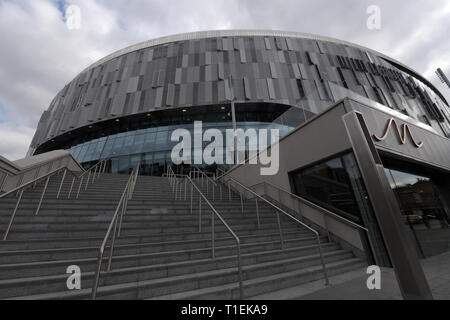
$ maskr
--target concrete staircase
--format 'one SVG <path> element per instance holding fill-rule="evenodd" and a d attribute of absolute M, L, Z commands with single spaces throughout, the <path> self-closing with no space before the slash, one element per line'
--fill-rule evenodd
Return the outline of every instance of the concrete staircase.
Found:
<path fill-rule="evenodd" d="M 199 233 L 198 196 L 194 198 L 194 210 L 191 216 L 189 188 L 186 200 L 175 200 L 167 178 L 139 176 L 133 198 L 128 205 L 128 210 L 123 220 L 121 237 L 117 238 L 110 272 L 102 271 L 96 299 L 239 299 L 239 292 L 235 241 L 226 229 L 216 220 L 215 229 L 216 258 L 211 260 L 211 213 L 203 203 L 202 229 Z M 65 179 L 60 199 L 56 199 L 61 177 L 51 178 L 39 216 L 34 215 L 42 190 L 42 185 L 25 192 L 7 241 L 0 241 L 0 299 L 89 299 L 93 282 L 98 250 L 127 181 L 129 175 L 102 174 L 86 192 L 82 189 L 79 199 L 66 199 L 72 179 Z M 245 298 L 324 278 L 323 277 L 316 241 L 310 232 L 282 218 L 285 248 L 281 251 L 277 220 L 272 208 L 264 204 L 260 205 L 261 227 L 257 228 L 254 202 L 244 202 L 244 216 L 241 211 L 240 198 L 233 193 L 231 202 L 228 198 L 228 190 L 223 189 L 222 201 L 217 192 L 214 206 L 240 238 Z M 350 252 L 322 237 L 324 255 L 329 276 L 360 268 L 364 263 Z M 16 202 L 15 197 L 0 200 L 0 233 L 4 231 Z M 68 290 L 66 284 L 69 275 L 65 271 L 71 264 L 81 267 L 81 290 Z M 108 246 L 105 256 L 102 270 L 106 269 L 106 260 L 110 250 Z"/>

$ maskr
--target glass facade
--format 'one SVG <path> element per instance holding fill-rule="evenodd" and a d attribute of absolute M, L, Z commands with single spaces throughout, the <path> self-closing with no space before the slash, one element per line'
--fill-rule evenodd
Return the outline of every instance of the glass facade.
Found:
<path fill-rule="evenodd" d="M 379 266 L 391 266 L 390 260 L 383 241 L 362 177 L 353 153 L 347 153 L 299 170 L 291 174 L 295 193 L 348 219 L 367 228 L 373 258 Z"/>
<path fill-rule="evenodd" d="M 388 168 L 385 168 L 386 175 L 397 198 L 401 211 L 401 216 L 404 222 L 411 234 L 417 244 L 417 248 L 421 257 L 427 257 L 442 253 L 446 251 L 450 251 L 450 217 L 444 204 L 440 196 L 438 188 L 430 177 L 425 176 Z"/>
<path fill-rule="evenodd" d="M 183 125 L 177 125 L 154 127 L 115 134 L 99 138 L 73 146 L 69 150 L 77 161 L 88 166 L 99 159 L 106 159 L 111 158 L 110 165 L 107 170 L 112 173 L 127 173 L 141 161 L 141 174 L 146 175 L 160 175 L 164 172 L 167 165 L 172 163 L 171 156 L 172 148 L 180 141 L 171 141 L 171 137 L 174 130 L 181 128 L 188 129 L 194 138 L 194 124 L 185 124 Z M 277 123 L 251 122 L 238 122 L 236 127 L 245 131 L 249 129 L 278 129 L 281 137 L 286 134 L 294 128 L 293 127 Z M 232 129 L 231 122 L 216 122 L 214 123 L 202 123 L 203 132 L 211 128 L 220 130 L 225 140 L 227 129 Z M 192 143 L 191 153 L 192 157 L 200 150 L 194 150 L 194 144 Z M 247 141 L 246 147 L 248 155 L 248 149 L 256 147 Z M 203 142 L 203 150 L 207 145 L 211 142 Z M 270 144 L 270 136 L 269 134 L 267 143 Z M 222 155 L 226 155 L 225 149 Z"/>

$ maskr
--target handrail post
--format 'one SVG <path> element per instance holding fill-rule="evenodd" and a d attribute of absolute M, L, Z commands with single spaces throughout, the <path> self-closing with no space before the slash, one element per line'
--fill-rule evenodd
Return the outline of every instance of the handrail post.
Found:
<path fill-rule="evenodd" d="M 126 209 L 129 195 L 129 186 L 127 187 L 126 196 L 124 200 L 123 199 L 122 205 L 120 219 L 118 234 L 119 238 L 121 234 L 121 232 L 122 222 L 124 214 L 126 213 Z"/>
<path fill-rule="evenodd" d="M 94 300 L 96 299 L 97 292 L 99 281 L 103 256 L 104 251 L 102 250 L 100 250 L 98 256 L 96 270 L 94 282 L 92 289 L 91 295 L 91 299 Z"/>
<path fill-rule="evenodd" d="M 243 202 L 243 198 L 242 191 L 240 191 L 240 195 L 241 209 L 242 214 L 244 214 Z"/>
<path fill-rule="evenodd" d="M 327 216 L 323 213 L 322 213 L 324 225 L 327 232 L 327 237 L 329 242 L 331 242 L 331 238 L 329 229 L 327 220 Z"/>
<path fill-rule="evenodd" d="M 281 245 L 281 249 L 284 250 L 284 241 L 282 232 L 281 223 L 280 219 L 279 212 L 277 212 L 277 219 L 278 225 L 280 236 Z"/>
<path fill-rule="evenodd" d="M 230 183 L 228 180 L 228 184 L 227 182 L 228 186 L 229 200 L 230 202 L 231 200 L 231 190 Z"/>
<path fill-rule="evenodd" d="M 190 202 L 190 212 L 192 216 L 193 213 L 193 186 L 191 183 L 191 187 Z"/>
<path fill-rule="evenodd" d="M 322 248 L 321 244 L 320 237 L 319 233 L 317 232 L 316 236 L 318 244 L 318 248 L 321 262 L 324 275 L 325 281 L 325 285 L 329 285 L 329 280 L 325 264 L 323 256 Z"/>
<path fill-rule="evenodd" d="M 23 195 L 24 189 L 22 189 L 19 193 L 19 197 L 16 203 L 16 205 L 12 214 L 7 228 L 4 235 L 3 240 L 6 240 L 13 222 L 18 208 L 21 201 Z"/>
<path fill-rule="evenodd" d="M 185 179 L 184 192 L 184 200 L 186 201 L 187 198 L 186 197 L 187 183 L 187 179 Z"/>
<path fill-rule="evenodd" d="M 258 199 L 259 198 L 255 197 L 256 210 L 257 220 L 258 229 L 260 229 L 260 223 L 259 210 Z"/>
<path fill-rule="evenodd" d="M 49 175 L 46 180 L 44 188 L 43 187 L 43 192 L 42 192 L 40 200 L 36 211 L 35 214 L 37 216 L 40 210 L 43 199 L 48 186 L 49 181 L 50 177 Z"/>
<path fill-rule="evenodd" d="M 87 190 L 90 179 L 91 174 L 91 170 L 89 170 L 89 172 L 85 187 L 85 190 Z"/>
<path fill-rule="evenodd" d="M 98 178 L 102 169 L 103 164 L 103 160 L 99 162 L 98 166 L 98 170 L 96 172 L 96 176 L 95 174 L 96 179 Z"/>
<path fill-rule="evenodd" d="M 117 229 L 118 216 L 117 215 L 115 219 L 113 235 L 111 244 L 110 249 L 108 261 L 107 270 L 108 272 L 111 271 L 112 258 L 113 254 L 114 247 L 116 235 Z"/>
<path fill-rule="evenodd" d="M 215 259 L 215 215 L 213 211 L 212 214 L 211 220 L 212 236 L 212 259 Z"/>
<path fill-rule="evenodd" d="M 174 187 L 173 191 L 175 195 L 175 200 L 177 200 L 177 196 L 178 192 L 177 191 L 178 185 L 176 179 L 174 182 Z"/>
<path fill-rule="evenodd" d="M 64 171 L 61 181 L 58 191 L 56 198 L 57 199 L 59 199 L 60 194 L 63 183 L 65 179 L 67 173 L 67 169 L 65 170 Z"/>
<path fill-rule="evenodd" d="M 73 177 L 70 189 L 68 195 L 68 197 L 66 198 L 70 199 L 71 194 L 75 180 L 75 177 Z"/>
<path fill-rule="evenodd" d="M 199 195 L 199 233 L 201 232 L 202 224 L 202 204 L 201 195 Z"/>
<path fill-rule="evenodd" d="M 95 167 L 95 170 L 94 170 L 91 183 L 93 184 L 95 181 L 96 173 L 97 175 L 98 163 Z"/>
<path fill-rule="evenodd" d="M 243 277 L 242 272 L 241 257 L 240 248 L 240 244 L 239 240 L 236 241 L 237 245 L 237 249 L 238 275 L 239 283 L 240 297 L 241 301 L 244 297 L 243 286 Z"/>
<path fill-rule="evenodd" d="M 104 163 L 104 160 L 103 159 L 100 163 L 99 168 L 97 175 L 97 179 L 99 177 L 102 172 Z"/>
<path fill-rule="evenodd" d="M 84 176 L 82 176 L 80 182 L 77 193 L 76 199 L 80 198 L 79 197 L 80 190 L 83 182 Z"/>

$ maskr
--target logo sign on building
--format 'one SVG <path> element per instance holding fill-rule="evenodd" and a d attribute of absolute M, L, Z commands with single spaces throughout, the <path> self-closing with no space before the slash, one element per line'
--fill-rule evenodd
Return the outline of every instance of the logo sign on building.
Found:
<path fill-rule="evenodd" d="M 401 144 L 405 144 L 408 136 L 411 142 L 416 148 L 420 148 L 423 146 L 423 142 L 417 142 L 413 136 L 412 132 L 408 125 L 404 123 L 399 127 L 397 123 L 394 118 L 390 118 L 388 121 L 386 128 L 382 137 L 377 136 L 379 135 L 373 134 L 373 138 L 377 141 L 382 141 L 386 139 L 393 126 L 395 129 L 394 135 L 396 133 L 398 137 Z"/>

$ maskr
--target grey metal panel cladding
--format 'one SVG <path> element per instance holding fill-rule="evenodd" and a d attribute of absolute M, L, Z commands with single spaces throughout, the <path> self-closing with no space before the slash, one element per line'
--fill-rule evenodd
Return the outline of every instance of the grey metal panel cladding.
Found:
<path fill-rule="evenodd" d="M 50 107 L 51 116 L 42 117 L 31 145 L 35 149 L 49 138 L 96 121 L 164 108 L 185 107 L 197 104 L 227 103 L 231 96 L 227 82 L 229 75 L 233 75 L 236 98 L 248 101 L 286 102 L 295 106 L 302 95 L 296 81 L 302 81 L 306 95 L 327 100 L 332 98 L 321 82 L 321 78 L 343 86 L 336 67 L 339 66 L 337 55 L 359 59 L 361 64 L 370 66 L 371 60 L 380 66 L 402 75 L 402 80 L 388 79 L 395 89 L 394 93 L 387 87 L 386 82 L 371 71 L 354 71 L 340 66 L 344 78 L 350 85 L 350 89 L 364 95 L 381 96 L 394 107 L 406 104 L 418 114 L 427 114 L 419 98 L 407 97 L 404 92 L 409 76 L 372 52 L 368 53 L 356 45 L 350 48 L 348 43 L 316 39 L 312 37 L 285 36 L 280 33 L 269 32 L 259 35 L 245 35 L 241 32 L 234 35 L 192 40 L 187 39 L 140 48 L 105 60 L 85 70 L 61 90 Z M 445 106 L 430 89 L 424 93 L 436 100 L 441 109 Z M 352 68 L 360 66 L 354 61 L 350 60 Z M 438 123 L 431 118 L 432 125 L 438 128 Z M 124 106 L 129 93 L 129 106 Z M 374 86 L 380 87 L 378 93 L 373 90 Z M 315 109 L 314 104 L 305 108 Z M 358 86 L 359 81 L 366 87 Z M 179 93 L 175 94 L 175 85 Z M 216 94 L 213 102 L 213 90 Z"/>

